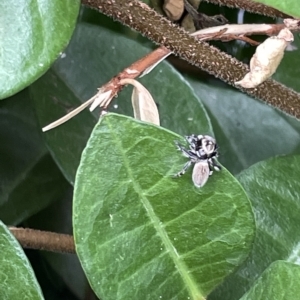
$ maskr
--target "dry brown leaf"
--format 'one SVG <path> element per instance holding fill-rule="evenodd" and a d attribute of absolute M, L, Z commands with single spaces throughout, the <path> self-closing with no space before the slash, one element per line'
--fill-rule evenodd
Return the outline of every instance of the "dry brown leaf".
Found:
<path fill-rule="evenodd" d="M 251 59 L 250 64 L 250 72 L 246 74 L 242 80 L 235 82 L 236 85 L 239 85 L 245 88 L 254 88 L 263 82 L 274 74 L 284 55 L 284 51 L 289 43 L 294 40 L 293 35 L 289 29 L 285 28 L 279 32 L 277 36 L 270 37 L 257 47 L 255 53 Z"/>
<path fill-rule="evenodd" d="M 139 82 L 133 79 L 126 78 L 121 80 L 119 84 L 125 85 L 130 84 L 134 86 L 132 94 L 132 104 L 135 118 L 144 121 L 155 124 L 156 125 L 160 125 L 159 113 L 155 102 L 149 91 Z"/>
<path fill-rule="evenodd" d="M 170 20 L 175 21 L 179 20 L 181 17 L 184 11 L 184 0 L 165 0 L 164 2 L 163 9 Z"/>

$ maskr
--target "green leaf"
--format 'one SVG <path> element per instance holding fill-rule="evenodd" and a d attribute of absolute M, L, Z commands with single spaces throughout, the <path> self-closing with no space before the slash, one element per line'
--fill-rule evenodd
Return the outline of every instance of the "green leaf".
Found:
<path fill-rule="evenodd" d="M 80 1 L 76 0 L 53 1 L 51 0 L 19 1 L 1 0 L 0 4 L 1 20 L 1 39 L 0 62 L 0 100 L 12 95 L 29 85 L 42 75 L 50 66 L 68 43 L 75 26 L 80 5 Z"/>
<path fill-rule="evenodd" d="M 47 74 L 31 86 L 31 92 L 41 126 L 45 126 L 59 118 L 78 106 L 83 102 L 92 97 L 100 86 L 107 82 L 126 67 L 151 51 L 150 47 L 145 47 L 142 43 L 137 41 L 136 33 L 126 30 L 121 25 L 98 13 L 98 26 L 85 23 L 79 23 L 69 46 L 63 56 L 58 60 Z M 161 123 L 165 127 L 183 135 L 194 133 L 205 133 L 212 134 L 211 125 L 203 106 L 198 100 L 190 86 L 180 74 L 167 63 L 163 62 L 148 75 L 140 80 L 149 91 L 158 105 Z M 82 151 L 96 122 L 100 112 L 95 113 L 94 117 L 87 110 L 63 125 L 45 134 L 47 144 L 55 159 L 69 181 L 73 184 Z M 132 116 L 131 97 L 132 87 L 126 87 L 108 109 L 111 111 Z"/>
<path fill-rule="evenodd" d="M 279 0 L 253 0 L 256 2 L 262 3 L 269 6 L 274 8 L 287 14 L 296 18 L 298 17 L 299 18 L 300 17 L 300 13 L 299 4 L 298 0 L 283 0 L 285 1 Z"/>
<path fill-rule="evenodd" d="M 1 255 L 0 270 L 0 296 L 1 300 L 24 299 L 36 300 L 37 299 L 43 299 L 43 295 L 35 277 L 34 273 L 28 260 L 19 244 L 4 224 L 0 220 L 0 251 Z"/>
<path fill-rule="evenodd" d="M 25 90 L 20 93 L 10 98 L 0 102 L 0 179 L 0 219 L 7 224 L 17 224 L 44 208 L 64 193 L 67 186 L 67 183 L 48 153 L 36 124 L 34 112 L 33 112 L 28 94 L 28 90 Z"/>
<path fill-rule="evenodd" d="M 300 288 L 299 282 L 300 280 L 300 269 L 299 265 L 294 264 L 282 261 L 276 261 L 269 266 L 263 273 L 261 277 L 257 280 L 251 288 L 240 300 L 263 300 L 267 299 L 286 300 L 286 299 L 293 300 L 299 300 Z"/>
<path fill-rule="evenodd" d="M 278 155 L 285 154 L 300 153 L 300 141 L 299 137 L 300 127 L 300 122 L 296 119 L 285 114 L 269 106 L 215 80 L 211 80 L 207 82 L 202 82 L 197 78 L 187 77 L 193 87 L 196 93 L 201 99 L 205 105 L 214 129 L 216 139 L 220 147 L 220 154 L 219 159 L 221 163 L 233 173 L 237 174 L 257 162 Z"/>
<path fill-rule="evenodd" d="M 229 300 L 239 299 L 251 286 L 256 278 L 273 262 L 277 260 L 285 260 L 294 263 L 298 263 L 299 250 L 300 240 L 299 236 L 300 194 L 300 155 L 294 155 L 294 156 L 278 157 L 267 160 L 257 164 L 242 172 L 238 177 L 241 183 L 251 200 L 255 215 L 257 229 L 253 247 L 250 255 L 237 272 L 227 278 L 210 299 L 220 299 L 220 294 L 222 299 Z"/>
<path fill-rule="evenodd" d="M 215 172 L 204 187 L 199 189 L 193 185 L 190 172 L 178 179 L 172 176 L 181 169 L 186 160 L 175 148 L 174 140 L 182 139 L 177 135 L 160 127 L 140 122 L 128 117 L 107 113 L 96 126 L 83 153 L 81 162 L 77 174 L 74 194 L 73 223 L 77 253 L 87 276 L 96 294 L 104 299 L 202 299 L 245 259 L 250 249 L 254 232 L 254 223 L 252 211 L 247 198 L 238 182 L 224 169 L 220 172 Z"/>

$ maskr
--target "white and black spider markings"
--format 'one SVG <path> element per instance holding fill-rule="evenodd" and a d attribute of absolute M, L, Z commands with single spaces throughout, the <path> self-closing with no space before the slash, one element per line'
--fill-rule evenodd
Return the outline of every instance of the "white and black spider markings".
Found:
<path fill-rule="evenodd" d="M 181 151 L 185 157 L 189 158 L 189 160 L 184 166 L 182 170 L 175 175 L 175 177 L 179 177 L 183 175 L 186 171 L 193 163 L 195 164 L 193 169 L 192 178 L 194 185 L 199 188 L 204 186 L 207 181 L 209 177 L 213 172 L 213 170 L 220 171 L 222 167 L 216 162 L 216 157 L 218 157 L 218 146 L 215 139 L 210 136 L 206 135 L 196 135 L 192 134 L 192 135 L 184 137 L 189 144 L 189 149 L 184 148 L 181 144 L 176 141 L 175 142 L 177 149 Z"/>

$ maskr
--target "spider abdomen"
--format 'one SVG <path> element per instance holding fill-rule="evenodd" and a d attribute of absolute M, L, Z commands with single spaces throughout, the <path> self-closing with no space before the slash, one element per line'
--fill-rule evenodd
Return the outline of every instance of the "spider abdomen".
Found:
<path fill-rule="evenodd" d="M 192 174 L 192 179 L 195 186 L 199 188 L 203 187 L 206 183 L 210 175 L 210 170 L 208 162 L 205 160 L 203 160 L 196 163 L 195 163 Z"/>

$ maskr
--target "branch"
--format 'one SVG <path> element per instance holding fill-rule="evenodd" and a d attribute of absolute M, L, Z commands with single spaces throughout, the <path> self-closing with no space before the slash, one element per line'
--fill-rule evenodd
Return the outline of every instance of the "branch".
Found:
<path fill-rule="evenodd" d="M 206 35 L 215 34 L 223 31 L 222 36 L 226 37 L 226 35 L 241 35 L 245 36 L 254 35 L 277 35 L 282 29 L 286 28 L 292 31 L 300 31 L 300 26 L 298 25 L 299 21 L 292 19 L 285 19 L 284 23 L 278 24 L 230 24 L 218 26 L 202 29 L 191 34 L 193 36 L 197 37 L 197 39 L 202 40 Z"/>
<path fill-rule="evenodd" d="M 206 2 L 212 3 L 221 6 L 226 6 L 232 8 L 236 8 L 245 10 L 249 12 L 258 14 L 268 16 L 275 18 L 277 17 L 280 18 L 292 18 L 292 16 L 286 14 L 281 12 L 278 10 L 260 3 L 252 1 L 253 0 L 203 0 Z"/>
<path fill-rule="evenodd" d="M 166 47 L 168 50 L 173 52 L 190 63 L 199 67 L 205 71 L 226 82 L 234 86 L 234 82 L 239 81 L 249 71 L 248 66 L 230 56 L 207 44 L 196 40 L 186 32 L 158 14 L 144 3 L 134 0 L 129 1 L 125 0 L 82 0 L 82 3 L 96 9 L 143 34 L 153 41 Z M 251 96 L 262 100 L 296 117 L 300 118 L 300 95 L 294 91 L 273 80 L 269 79 L 254 89 L 247 89 L 238 88 Z"/>
<path fill-rule="evenodd" d="M 69 253 L 76 253 L 75 248 L 73 236 L 65 234 L 52 233 L 52 232 L 36 230 L 32 229 L 24 228 L 9 227 L 9 229 L 24 249 L 25 248 L 36 249 L 50 251 L 54 252 Z"/>

